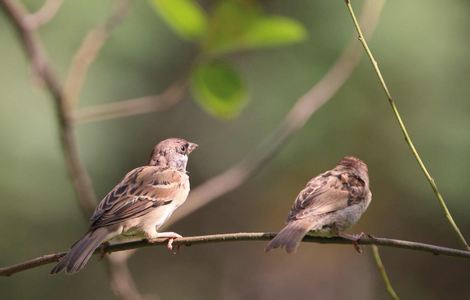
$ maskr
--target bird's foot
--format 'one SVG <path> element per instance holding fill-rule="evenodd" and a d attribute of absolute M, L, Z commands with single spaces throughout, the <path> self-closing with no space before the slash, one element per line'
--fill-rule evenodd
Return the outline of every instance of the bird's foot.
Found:
<path fill-rule="evenodd" d="M 364 237 L 368 235 L 363 232 L 362 232 L 358 234 L 353 234 L 339 233 L 338 236 L 351 241 L 356 251 L 360 254 L 364 253 L 362 248 L 358 243 L 359 240 Z"/>
<path fill-rule="evenodd" d="M 104 258 L 107 253 L 106 248 L 111 244 L 108 242 L 104 242 L 104 244 L 103 242 L 99 248 L 99 258 L 100 260 Z"/>
<path fill-rule="evenodd" d="M 174 232 L 160 232 L 162 233 L 157 233 L 152 236 L 152 237 L 146 239 L 150 242 L 148 243 L 153 243 L 161 241 L 160 239 L 167 239 L 167 248 L 172 254 L 176 254 L 178 251 L 180 247 L 180 245 L 176 245 L 176 247 L 173 246 L 174 239 L 181 238 L 183 237 L 179 234 Z"/>

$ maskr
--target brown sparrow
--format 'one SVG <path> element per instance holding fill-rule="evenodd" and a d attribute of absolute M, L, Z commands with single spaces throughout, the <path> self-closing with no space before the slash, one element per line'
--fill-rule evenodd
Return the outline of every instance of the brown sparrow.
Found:
<path fill-rule="evenodd" d="M 160 142 L 154 148 L 147 166 L 137 168 L 129 172 L 105 197 L 96 208 L 90 220 L 91 226 L 88 232 L 72 246 L 70 250 L 57 264 L 51 271 L 51 274 L 58 273 L 65 269 L 65 273 L 75 273 L 81 270 L 88 261 L 93 253 L 102 243 L 117 237 L 143 235 L 151 242 L 159 238 L 168 238 L 168 247 L 171 251 L 173 240 L 182 236 L 173 232 L 158 232 L 157 230 L 186 199 L 190 190 L 189 178 L 185 171 L 189 155 L 198 145 L 179 138 L 171 138 Z"/>
<path fill-rule="evenodd" d="M 342 232 L 357 222 L 370 203 L 372 196 L 369 186 L 368 169 L 366 164 L 357 158 L 350 156 L 342 159 L 336 167 L 310 180 L 297 197 L 287 219 L 287 224 L 266 247 L 266 251 L 283 246 L 288 253 L 295 252 L 301 241 L 308 232 L 312 231 L 321 235 L 334 235 L 352 240 L 356 248 L 360 252 L 356 242 L 363 235 L 349 235 Z"/>

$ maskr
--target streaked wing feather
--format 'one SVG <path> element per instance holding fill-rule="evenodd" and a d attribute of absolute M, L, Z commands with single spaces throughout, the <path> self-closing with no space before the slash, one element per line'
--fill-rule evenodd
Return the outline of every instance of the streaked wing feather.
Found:
<path fill-rule="evenodd" d="M 91 219 L 92 228 L 101 227 L 115 224 L 127 219 L 138 217 L 144 215 L 154 208 L 163 205 L 170 204 L 178 192 L 178 186 L 180 178 L 178 172 L 168 169 L 163 169 L 156 167 L 142 167 L 133 170 L 127 174 L 124 178 L 100 203 Z"/>
<path fill-rule="evenodd" d="M 343 184 L 337 176 L 330 176 L 328 172 L 313 178 L 299 194 L 288 217 L 288 221 L 296 220 L 328 213 L 342 209 L 348 206 L 349 193 L 348 190 L 343 188 Z"/>

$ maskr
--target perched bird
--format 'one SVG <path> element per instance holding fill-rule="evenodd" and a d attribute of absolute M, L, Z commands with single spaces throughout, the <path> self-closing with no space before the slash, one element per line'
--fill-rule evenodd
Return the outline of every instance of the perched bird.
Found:
<path fill-rule="evenodd" d="M 349 235 L 342 232 L 356 223 L 367 208 L 371 200 L 372 196 L 369 186 L 368 168 L 366 164 L 358 158 L 348 156 L 343 158 L 335 168 L 325 172 L 310 180 L 297 197 L 287 219 L 287 224 L 266 247 L 266 252 L 275 248 L 284 247 L 288 253 L 295 252 L 303 237 L 310 231 L 323 235 L 331 235 L 338 236 L 352 240 L 356 248 L 360 252 L 356 242 L 363 235 Z"/>
<path fill-rule="evenodd" d="M 162 141 L 155 146 L 151 155 L 148 165 L 134 169 L 127 174 L 102 200 L 94 211 L 90 221 L 91 225 L 89 231 L 71 247 L 70 251 L 63 257 L 51 271 L 51 274 L 58 273 L 63 270 L 67 273 L 75 273 L 81 270 L 88 261 L 93 253 L 102 243 L 117 237 L 142 235 L 151 242 L 159 238 L 168 238 L 168 247 L 171 251 L 173 240 L 182 236 L 173 232 L 158 232 L 157 230 L 186 199 L 190 189 L 189 178 L 186 172 L 188 156 L 198 145 L 179 138 L 171 138 Z"/>

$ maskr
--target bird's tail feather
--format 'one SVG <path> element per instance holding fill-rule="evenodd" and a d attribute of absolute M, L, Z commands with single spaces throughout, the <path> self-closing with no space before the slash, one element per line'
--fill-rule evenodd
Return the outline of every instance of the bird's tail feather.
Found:
<path fill-rule="evenodd" d="M 60 272 L 65 269 L 65 273 L 75 273 L 81 270 L 86 264 L 94 252 L 107 237 L 110 232 L 105 228 L 100 228 L 88 232 L 83 238 L 76 242 L 65 256 L 61 258 L 55 267 L 51 270 L 50 274 L 55 274 Z"/>
<path fill-rule="evenodd" d="M 308 222 L 303 222 L 303 220 L 298 220 L 290 223 L 283 228 L 268 244 L 265 250 L 267 252 L 275 248 L 284 247 L 288 253 L 295 252 L 304 236 L 310 231 L 310 227 Z"/>

